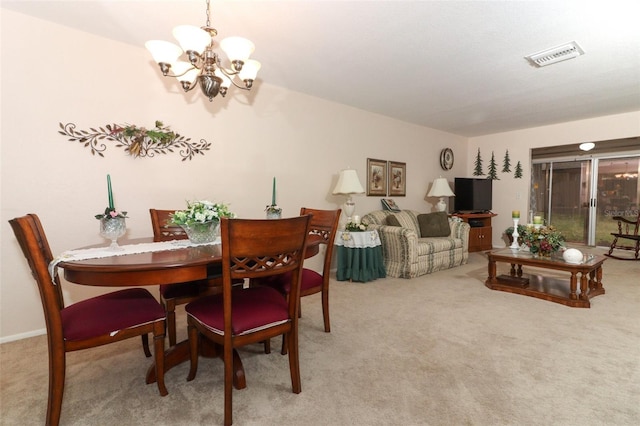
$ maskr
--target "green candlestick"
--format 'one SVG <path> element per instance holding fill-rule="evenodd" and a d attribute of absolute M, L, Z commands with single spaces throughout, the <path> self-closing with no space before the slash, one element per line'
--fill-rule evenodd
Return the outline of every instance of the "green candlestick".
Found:
<path fill-rule="evenodd" d="M 272 204 L 270 205 L 275 206 L 276 204 L 276 179 L 274 176 L 273 181 L 272 198 Z"/>
<path fill-rule="evenodd" d="M 108 199 L 109 209 L 114 210 L 114 206 L 112 190 L 110 175 L 108 173 L 107 177 L 108 189 Z"/>

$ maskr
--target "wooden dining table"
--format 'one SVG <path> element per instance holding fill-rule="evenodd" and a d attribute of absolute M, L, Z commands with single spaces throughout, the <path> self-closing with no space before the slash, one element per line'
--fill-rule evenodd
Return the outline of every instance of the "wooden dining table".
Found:
<path fill-rule="evenodd" d="M 174 284 L 206 279 L 208 266 L 222 263 L 222 244 L 210 244 L 208 245 L 187 246 L 171 250 L 120 255 L 82 260 L 62 260 L 57 267 L 64 269 L 64 278 L 70 282 L 83 285 L 109 287 L 126 287 Z M 165 372 L 173 367 L 189 360 L 190 352 L 188 340 L 184 340 L 165 351 Z M 247 386 L 241 359 L 234 350 L 234 387 L 241 390 Z M 305 258 L 312 257 L 318 253 L 322 237 L 315 235 L 308 235 Z M 220 356 L 220 350 L 206 339 L 202 339 L 200 354 L 204 356 Z M 139 238 L 119 241 L 121 245 L 149 243 L 153 242 L 153 238 Z M 146 383 L 150 384 L 156 381 L 154 365 L 150 365 L 146 375 Z M 83 247 L 94 248 L 98 246 Z"/>

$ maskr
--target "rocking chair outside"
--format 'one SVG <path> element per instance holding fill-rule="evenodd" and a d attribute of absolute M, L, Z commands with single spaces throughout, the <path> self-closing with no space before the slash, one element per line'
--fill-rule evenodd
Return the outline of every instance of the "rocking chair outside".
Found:
<path fill-rule="evenodd" d="M 614 216 L 613 219 L 618 221 L 618 227 L 617 232 L 611 233 L 614 239 L 606 256 L 617 259 L 624 260 L 640 260 L 640 236 L 639 232 L 640 226 L 640 209 L 638 209 L 638 215 L 634 221 L 621 216 Z M 614 255 L 613 253 L 614 249 L 629 251 L 634 251 L 634 257 Z M 627 240 L 631 240 L 631 244 L 627 241 L 622 241 L 618 243 L 618 239 Z"/>

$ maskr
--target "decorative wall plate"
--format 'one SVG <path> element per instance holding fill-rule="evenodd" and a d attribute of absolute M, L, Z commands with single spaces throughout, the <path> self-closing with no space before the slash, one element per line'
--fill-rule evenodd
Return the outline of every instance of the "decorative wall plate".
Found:
<path fill-rule="evenodd" d="M 453 167 L 454 161 L 454 156 L 453 152 L 450 148 L 446 148 L 441 151 L 440 160 L 440 164 L 442 169 L 445 170 L 449 170 Z"/>

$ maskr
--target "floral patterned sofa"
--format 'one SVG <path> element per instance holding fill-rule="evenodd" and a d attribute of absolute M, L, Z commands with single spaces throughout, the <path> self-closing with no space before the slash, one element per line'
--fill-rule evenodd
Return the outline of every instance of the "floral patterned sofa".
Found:
<path fill-rule="evenodd" d="M 448 223 L 451 235 L 445 236 L 421 236 L 421 227 L 424 232 L 424 220 L 430 216 L 439 214 L 422 214 L 416 211 L 404 210 L 397 212 L 385 210 L 379 210 L 368 213 L 361 220 L 369 224 L 369 229 L 376 229 L 380 236 L 387 276 L 405 278 L 411 278 L 465 264 L 468 260 L 469 225 L 457 218 L 446 218 L 446 214 L 440 213 L 440 222 Z"/>

